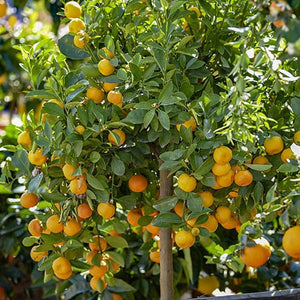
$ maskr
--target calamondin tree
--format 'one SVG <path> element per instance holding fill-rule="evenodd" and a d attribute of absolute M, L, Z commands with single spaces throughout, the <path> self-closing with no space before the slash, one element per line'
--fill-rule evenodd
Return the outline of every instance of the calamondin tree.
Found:
<path fill-rule="evenodd" d="M 60 54 L 58 61 L 53 61 L 38 83 L 36 77 L 31 78 L 34 89 L 26 94 L 27 99 L 37 98 L 41 100 L 40 110 L 24 115 L 24 130 L 19 136 L 13 159 L 5 167 L 9 178 L 9 168 L 19 168 L 19 176 L 25 177 L 26 191 L 20 199 L 22 207 L 29 208 L 37 205 L 46 209 L 44 213 L 36 213 L 36 218 L 27 226 L 31 236 L 24 240 L 24 244 L 32 246 L 31 255 L 45 274 L 45 281 L 54 278 L 65 281 L 78 272 L 86 277 L 92 289 L 111 299 L 133 299 L 135 289 L 120 275 L 129 258 L 127 248 L 133 247 L 132 233 L 144 238 L 140 248 L 154 264 L 160 264 L 160 300 L 174 299 L 173 257 L 184 256 L 187 276 L 193 281 L 193 265 L 189 248 L 200 242 L 207 252 L 206 262 L 226 266 L 236 272 L 243 272 L 244 266 L 256 268 L 266 264 L 273 252 L 283 248 L 266 237 L 263 224 L 277 220 L 283 232 L 289 227 L 283 238 L 284 255 L 299 258 L 300 246 L 296 238 L 298 217 L 291 208 L 297 205 L 299 194 L 299 169 L 300 115 L 299 84 L 294 61 L 280 59 L 280 50 L 284 45 L 277 44 L 269 21 L 248 1 L 202 1 L 134 0 L 130 1 L 98 1 L 66 2 L 62 13 L 62 23 L 70 29 L 58 42 Z M 38 46 L 33 49 L 20 47 L 24 57 L 24 68 L 30 70 L 41 63 L 34 58 L 39 55 L 46 59 L 49 53 Z M 199 291 L 208 295 L 220 285 L 216 276 L 199 279 Z M 222 242 L 222 233 L 229 231 L 235 236 L 231 245 Z M 208 291 L 206 281 L 212 283 L 213 289 Z"/>

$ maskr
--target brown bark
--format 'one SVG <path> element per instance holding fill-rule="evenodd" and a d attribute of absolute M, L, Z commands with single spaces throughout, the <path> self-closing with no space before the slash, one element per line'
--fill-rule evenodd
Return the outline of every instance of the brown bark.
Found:
<path fill-rule="evenodd" d="M 172 228 L 161 228 L 160 231 L 160 300 L 174 300 L 173 289 L 173 268 L 172 245 Z M 168 170 L 161 170 L 160 173 L 160 198 L 164 198 L 173 194 L 173 176 L 168 177 Z M 163 163 L 160 159 L 160 165 Z"/>

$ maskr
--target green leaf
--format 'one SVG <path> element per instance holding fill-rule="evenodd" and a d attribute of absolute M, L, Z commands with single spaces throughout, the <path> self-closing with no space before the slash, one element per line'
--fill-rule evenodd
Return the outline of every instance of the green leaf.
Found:
<path fill-rule="evenodd" d="M 214 164 L 214 161 L 212 157 L 208 157 L 210 158 L 206 159 L 194 173 L 195 174 L 199 176 L 202 176 L 208 173 L 212 168 Z"/>
<path fill-rule="evenodd" d="M 127 117 L 122 120 L 122 121 L 126 123 L 139 124 L 143 124 L 146 112 L 145 110 L 137 109 L 136 109 L 132 111 L 127 115 Z"/>
<path fill-rule="evenodd" d="M 161 199 L 154 204 L 153 207 L 157 210 L 161 212 L 167 212 L 174 208 L 178 200 L 178 198 L 174 196 L 169 196 L 171 197 L 168 197 Z"/>
<path fill-rule="evenodd" d="M 127 242 L 123 237 L 117 236 L 107 236 L 106 239 L 107 243 L 111 246 L 115 248 L 126 248 L 128 247 L 128 243 Z"/>
<path fill-rule="evenodd" d="M 122 205 L 123 209 L 128 210 L 133 209 L 136 205 L 137 197 L 139 197 L 135 194 L 130 194 L 132 195 L 128 195 L 118 198 L 117 201 L 118 202 Z"/>
<path fill-rule="evenodd" d="M 158 98 L 159 102 L 161 102 L 170 97 L 173 91 L 173 86 L 172 82 L 168 82 L 170 83 L 165 84 Z"/>
<path fill-rule="evenodd" d="M 17 168 L 18 168 L 21 173 L 29 175 L 30 173 L 30 167 L 29 169 L 30 164 L 28 158 L 28 156 L 25 150 L 19 150 L 13 155 L 12 160 L 12 165 Z"/>
<path fill-rule="evenodd" d="M 185 149 L 177 149 L 173 151 L 168 151 L 161 154 L 160 157 L 163 161 L 172 160 L 170 161 L 175 161 L 181 158 L 186 151 Z"/>
<path fill-rule="evenodd" d="M 67 34 L 58 40 L 58 46 L 61 52 L 67 57 L 74 60 L 81 60 L 89 57 L 90 56 L 89 53 L 79 48 L 74 45 L 74 36 Z"/>
<path fill-rule="evenodd" d="M 291 105 L 292 109 L 296 116 L 299 116 L 300 114 L 300 98 L 294 97 L 296 98 L 292 98 L 291 101 Z"/>
<path fill-rule="evenodd" d="M 260 203 L 261 200 L 263 196 L 264 188 L 263 184 L 261 182 L 257 182 L 254 187 L 253 192 L 253 196 L 256 202 Z"/>
<path fill-rule="evenodd" d="M 57 116 L 64 116 L 64 111 L 58 104 L 49 102 L 43 105 L 42 112 L 45 112 L 52 115 Z"/>
<path fill-rule="evenodd" d="M 87 174 L 87 178 L 88 184 L 97 190 L 103 191 L 104 189 L 103 183 L 97 178 L 92 175 L 91 176 L 88 172 Z"/>
<path fill-rule="evenodd" d="M 274 195 L 277 187 L 277 183 L 275 183 L 269 190 L 267 193 L 266 197 L 266 201 L 268 202 L 272 202 L 273 201 L 275 197 Z"/>
<path fill-rule="evenodd" d="M 125 165 L 122 160 L 118 159 L 116 159 L 115 156 L 112 160 L 111 164 L 112 172 L 118 176 L 121 176 L 125 174 Z"/>
<path fill-rule="evenodd" d="M 47 99 L 56 99 L 57 97 L 57 95 L 53 93 L 49 92 L 45 90 L 35 90 L 30 92 L 24 97 L 29 98 Z"/>
<path fill-rule="evenodd" d="M 144 128 L 147 128 L 150 124 L 155 114 L 156 109 L 155 111 L 155 109 L 153 109 L 149 110 L 145 115 L 144 120 Z"/>
<path fill-rule="evenodd" d="M 201 179 L 201 183 L 206 186 L 212 187 L 216 185 L 216 181 L 213 173 L 209 172 L 211 173 L 206 174 L 204 178 Z"/>
<path fill-rule="evenodd" d="M 106 251 L 105 253 L 115 262 L 118 264 L 122 267 L 124 267 L 125 263 L 124 259 L 122 255 L 116 252 L 112 251 Z"/>
<path fill-rule="evenodd" d="M 135 64 L 133 63 L 129 63 L 129 65 L 130 69 L 135 81 L 139 81 L 142 77 L 142 72 L 140 68 Z"/>
<path fill-rule="evenodd" d="M 201 212 L 203 209 L 202 198 L 198 195 L 195 193 L 189 193 L 187 203 L 188 208 L 193 212 Z"/>
<path fill-rule="evenodd" d="M 157 215 L 152 222 L 152 225 L 158 227 L 169 227 L 176 224 L 181 224 L 182 222 L 182 220 L 177 214 L 169 212 L 165 212 Z"/>
<path fill-rule="evenodd" d="M 244 164 L 247 166 L 251 169 L 258 171 L 264 171 L 268 170 L 272 168 L 272 165 L 270 164 L 258 165 L 260 164 Z"/>
<path fill-rule="evenodd" d="M 170 120 L 168 115 L 165 111 L 159 110 L 158 113 L 158 118 L 160 123 L 164 129 L 169 130 L 170 128 Z"/>
<path fill-rule="evenodd" d="M 68 198 L 62 194 L 57 192 L 53 192 L 49 193 L 43 192 L 44 193 L 40 193 L 40 196 L 45 200 L 49 202 L 52 202 L 56 203 L 64 201 Z"/>
<path fill-rule="evenodd" d="M 127 283 L 121 279 L 117 278 L 115 278 L 114 281 L 114 286 L 110 287 L 112 286 L 109 287 L 109 291 L 117 293 L 132 293 L 136 291 L 136 289 L 132 286 Z"/>
<path fill-rule="evenodd" d="M 285 163 L 281 165 L 277 170 L 278 172 L 285 173 L 290 173 L 297 172 L 299 169 L 299 167 L 290 163 Z"/>
<path fill-rule="evenodd" d="M 29 192 L 37 192 L 38 188 L 40 185 L 43 178 L 44 173 L 42 171 L 40 174 L 35 177 L 29 182 L 28 189 Z"/>
<path fill-rule="evenodd" d="M 153 54 L 154 58 L 162 72 L 164 73 L 166 69 L 166 65 L 167 61 L 165 57 L 165 54 L 163 50 L 155 48 L 154 50 L 153 48 Z"/>
<path fill-rule="evenodd" d="M 38 238 L 39 237 L 31 236 L 29 237 L 25 237 L 22 242 L 22 244 L 26 247 L 30 247 L 34 245 L 36 242 L 37 244 Z"/>

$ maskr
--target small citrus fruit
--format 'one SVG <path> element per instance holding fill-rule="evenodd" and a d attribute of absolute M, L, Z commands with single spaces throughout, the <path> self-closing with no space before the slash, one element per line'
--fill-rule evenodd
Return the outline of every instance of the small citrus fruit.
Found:
<path fill-rule="evenodd" d="M 137 174 L 138 175 L 134 175 L 129 179 L 128 183 L 129 189 L 133 192 L 141 192 L 145 191 L 148 185 L 148 183 L 147 179 L 143 175 Z"/>

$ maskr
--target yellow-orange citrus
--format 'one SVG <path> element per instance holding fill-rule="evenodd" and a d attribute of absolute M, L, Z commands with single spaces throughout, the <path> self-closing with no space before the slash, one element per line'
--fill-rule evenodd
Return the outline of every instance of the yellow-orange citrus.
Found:
<path fill-rule="evenodd" d="M 74 45 L 79 48 L 82 49 L 86 46 L 85 45 L 89 42 L 89 35 L 86 33 L 78 32 L 80 33 L 77 33 L 74 37 Z"/>
<path fill-rule="evenodd" d="M 1 0 L 0 3 L 0 18 L 4 17 L 5 15 L 6 17 L 7 11 L 7 5 L 5 1 L 3 0 Z"/>
<path fill-rule="evenodd" d="M 113 134 L 109 133 L 108 135 L 108 139 L 110 143 L 116 146 L 122 146 L 120 145 L 124 144 L 126 138 L 126 134 L 121 130 L 119 129 L 115 129 L 111 131 L 118 136 L 119 136 L 119 141 L 117 140 Z"/>
<path fill-rule="evenodd" d="M 193 234 L 189 231 L 180 231 L 175 234 L 175 241 L 178 247 L 183 248 L 188 248 L 192 246 L 195 242 L 195 238 Z"/>
<path fill-rule="evenodd" d="M 92 215 L 92 211 L 90 207 L 87 203 L 83 203 L 79 205 L 78 205 L 77 209 L 78 217 L 80 217 L 82 219 L 86 219 L 88 218 Z"/>
<path fill-rule="evenodd" d="M 216 211 L 215 216 L 219 223 L 224 223 L 228 221 L 231 217 L 231 211 L 228 207 L 224 206 L 219 206 Z"/>
<path fill-rule="evenodd" d="M 138 222 L 139 220 L 142 216 L 142 214 L 141 214 L 139 209 L 135 208 L 131 210 L 130 210 L 127 215 L 127 220 L 130 225 L 135 226 L 139 226 Z"/>
<path fill-rule="evenodd" d="M 155 226 L 154 227 L 151 223 L 147 225 L 146 228 L 148 232 L 149 232 L 154 236 L 159 234 L 160 228 Z"/>
<path fill-rule="evenodd" d="M 197 126 L 195 119 L 192 116 L 190 119 L 181 124 L 177 124 L 176 127 L 179 132 L 182 125 L 187 128 L 191 128 L 192 131 L 195 131 Z"/>
<path fill-rule="evenodd" d="M 82 19 L 76 18 L 72 20 L 71 21 L 69 24 L 69 31 L 76 34 L 77 33 L 85 29 L 85 23 L 81 20 Z"/>
<path fill-rule="evenodd" d="M 85 180 L 85 179 L 81 176 L 70 181 L 70 187 L 69 185 L 70 191 L 74 194 L 84 194 L 87 190 L 87 184 Z"/>
<path fill-rule="evenodd" d="M 133 192 L 141 192 L 145 191 L 148 185 L 148 183 L 147 178 L 142 175 L 138 174 L 136 175 L 131 176 L 128 182 L 129 189 Z"/>
<path fill-rule="evenodd" d="M 108 269 L 107 264 L 105 263 L 101 263 L 100 266 L 98 266 L 94 265 L 89 271 L 89 273 L 93 276 L 98 277 L 102 277 L 107 273 Z"/>
<path fill-rule="evenodd" d="M 64 175 L 66 179 L 71 180 L 75 179 L 75 176 L 72 175 L 74 172 L 76 168 L 72 165 L 67 163 L 63 166 L 62 170 Z"/>
<path fill-rule="evenodd" d="M 247 186 L 251 184 L 253 180 L 253 176 L 251 172 L 247 170 L 242 170 L 235 174 L 234 178 L 234 182 L 239 186 Z"/>
<path fill-rule="evenodd" d="M 104 280 L 99 277 L 92 277 L 92 279 L 90 281 L 90 286 L 93 290 L 98 291 L 97 286 L 98 280 L 102 281 L 102 285 L 104 289 L 106 288 L 107 284 Z"/>
<path fill-rule="evenodd" d="M 190 11 L 194 11 L 199 19 L 200 16 L 200 12 L 198 8 L 196 7 L 190 7 L 189 9 Z"/>
<path fill-rule="evenodd" d="M 239 222 L 238 218 L 234 215 L 232 216 L 231 216 L 229 220 L 223 223 L 221 223 L 222 227 L 226 229 L 230 229 L 228 230 L 236 228 L 236 226 L 237 226 Z"/>
<path fill-rule="evenodd" d="M 290 148 L 286 148 L 288 149 L 283 150 L 281 154 L 281 160 L 285 163 L 289 161 L 287 160 L 290 160 L 294 154 L 292 150 Z"/>
<path fill-rule="evenodd" d="M 217 176 L 216 179 L 217 184 L 222 187 L 228 187 L 233 183 L 234 177 L 235 176 L 233 171 L 230 168 L 229 172 L 224 175 L 220 176 Z"/>
<path fill-rule="evenodd" d="M 82 11 L 81 7 L 77 2 L 73 1 L 70 1 L 66 3 L 64 9 L 65 16 L 70 19 L 75 18 L 80 18 Z"/>
<path fill-rule="evenodd" d="M 81 125 L 77 125 L 79 126 L 76 126 L 75 130 L 80 134 L 83 134 L 85 130 L 85 127 Z"/>
<path fill-rule="evenodd" d="M 284 235 L 282 240 L 282 244 L 283 248 L 287 254 L 294 258 L 300 258 L 300 238 L 299 240 L 300 232 L 300 226 L 294 226 L 290 228 L 284 233 Z"/>
<path fill-rule="evenodd" d="M 219 288 L 220 284 L 218 278 L 215 276 L 208 276 L 200 279 L 199 278 L 198 287 L 198 291 L 205 295 L 211 295 L 215 290 Z"/>
<path fill-rule="evenodd" d="M 182 173 L 178 178 L 178 182 L 177 180 L 178 186 L 179 188 L 186 192 L 191 192 L 196 188 L 197 184 L 197 182 L 195 178 L 185 173 Z"/>
<path fill-rule="evenodd" d="M 105 94 L 103 90 L 95 87 L 92 87 L 87 90 L 87 98 L 92 100 L 95 104 L 99 104 L 100 103 L 104 100 L 105 96 Z"/>
<path fill-rule="evenodd" d="M 125 299 L 121 296 L 117 294 L 113 293 L 112 296 L 112 300 L 122 300 Z"/>
<path fill-rule="evenodd" d="M 266 139 L 265 138 L 264 145 L 265 149 L 268 154 L 270 155 L 274 155 L 279 153 L 283 150 L 284 146 L 283 140 L 282 140 L 280 136 L 273 136 L 272 138 Z"/>
<path fill-rule="evenodd" d="M 72 274 L 72 270 L 70 261 L 67 258 L 63 257 L 59 257 L 53 261 L 52 266 L 54 273 L 58 278 L 63 279 L 68 279 Z"/>
<path fill-rule="evenodd" d="M 105 47 L 102 48 L 102 49 L 105 53 L 106 55 L 110 57 L 110 59 L 114 58 L 114 54 Z M 100 56 L 101 58 L 105 58 L 106 57 Z"/>
<path fill-rule="evenodd" d="M 23 195 L 22 193 L 20 200 L 20 204 L 25 208 L 29 208 L 33 207 L 37 205 L 38 201 L 39 200 L 37 195 L 33 193 L 24 193 Z"/>
<path fill-rule="evenodd" d="M 117 91 L 113 91 L 113 90 L 108 93 L 107 98 L 108 102 L 112 103 L 113 104 L 120 104 L 122 101 L 122 96 L 121 92 Z"/>
<path fill-rule="evenodd" d="M 98 64 L 98 69 L 99 71 L 102 75 L 107 76 L 112 75 L 114 72 L 115 68 L 108 59 L 102 59 Z"/>
<path fill-rule="evenodd" d="M 213 194 L 211 192 L 207 191 L 202 191 L 204 192 L 200 192 L 196 193 L 202 198 L 202 201 L 203 207 L 209 207 L 213 204 L 214 200 Z"/>
<path fill-rule="evenodd" d="M 180 217 L 183 217 L 184 207 L 184 202 L 180 201 L 178 202 L 177 203 L 174 208 L 173 207 L 175 213 Z"/>
<path fill-rule="evenodd" d="M 253 268 L 259 267 L 265 264 L 268 260 L 271 254 L 270 246 L 268 242 L 264 239 L 255 239 L 256 245 L 252 247 L 244 247 L 243 252 L 240 256 L 241 259 L 246 266 L 251 267 L 255 267 Z"/>
<path fill-rule="evenodd" d="M 30 221 L 28 225 L 28 229 L 29 233 L 33 236 L 37 236 L 37 237 L 41 236 L 42 231 L 43 233 L 43 227 L 42 229 L 41 223 L 38 219 L 34 219 Z"/>
<path fill-rule="evenodd" d="M 268 164 L 269 162 L 268 158 L 264 156 L 258 156 L 254 158 L 252 164 L 257 164 L 261 165 Z"/>
<path fill-rule="evenodd" d="M 298 131 L 294 134 L 294 141 L 297 145 L 300 141 L 300 130 Z"/>
<path fill-rule="evenodd" d="M 158 251 L 154 251 L 150 252 L 149 256 L 151 261 L 152 261 L 159 264 L 160 262 L 160 251 L 156 250 Z"/>
<path fill-rule="evenodd" d="M 60 219 L 58 215 L 53 215 L 49 217 L 46 222 L 47 229 L 51 232 L 55 233 L 59 233 L 59 232 L 63 231 L 64 226 L 63 222 L 59 222 Z"/>
<path fill-rule="evenodd" d="M 47 155 L 43 155 L 42 153 L 43 153 L 42 149 L 38 148 L 34 153 L 31 149 L 29 152 L 28 156 L 28 160 L 29 160 L 31 164 L 39 166 L 43 165 L 46 161 L 47 159 Z"/>
<path fill-rule="evenodd" d="M 64 227 L 64 233 L 68 236 L 73 236 L 80 232 L 81 230 L 81 223 L 76 220 L 75 218 L 71 218 L 71 219 L 67 221 Z"/>
<path fill-rule="evenodd" d="M 103 83 L 103 88 L 105 92 L 108 92 L 112 90 L 118 86 L 120 84 L 116 83 L 110 83 L 107 82 Z"/>
<path fill-rule="evenodd" d="M 199 226 L 205 228 L 210 232 L 211 233 L 212 233 L 216 231 L 218 227 L 218 222 L 214 215 L 209 215 L 208 218 L 208 220 L 204 223 Z"/>
<path fill-rule="evenodd" d="M 30 252 L 30 257 L 31 257 L 33 261 L 37 262 L 41 261 L 43 257 L 48 256 L 48 251 L 43 251 L 39 252 L 35 251 L 38 247 L 39 246 L 33 246 Z"/>
<path fill-rule="evenodd" d="M 107 243 L 105 239 L 105 238 L 98 236 L 94 236 L 93 239 L 94 241 L 89 243 L 89 246 L 92 251 L 105 251 L 107 247 Z"/>
<path fill-rule="evenodd" d="M 115 213 L 115 206 L 113 204 L 107 203 L 99 203 L 97 207 L 97 211 L 99 215 L 106 219 L 109 219 L 113 217 Z"/>
<path fill-rule="evenodd" d="M 213 157 L 214 161 L 218 164 L 223 165 L 229 162 L 232 158 L 232 153 L 231 149 L 225 146 L 220 146 L 214 150 Z"/>
<path fill-rule="evenodd" d="M 221 176 L 227 174 L 231 169 L 231 165 L 229 163 L 223 164 L 225 165 L 220 165 L 216 163 L 215 163 L 213 167 L 212 166 L 212 171 L 214 175 L 219 176 Z"/>
<path fill-rule="evenodd" d="M 31 146 L 31 142 L 30 133 L 27 131 L 23 131 L 25 132 L 20 133 L 17 139 L 17 143 L 20 145 L 24 146 L 29 147 Z"/>

